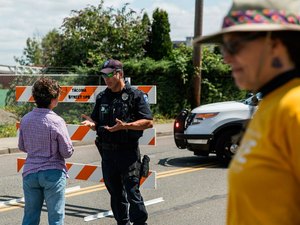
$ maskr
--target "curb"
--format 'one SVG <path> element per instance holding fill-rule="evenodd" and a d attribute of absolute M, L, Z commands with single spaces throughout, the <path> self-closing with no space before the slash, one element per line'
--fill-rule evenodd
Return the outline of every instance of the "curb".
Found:
<path fill-rule="evenodd" d="M 6 154 L 19 153 L 23 153 L 17 148 L 0 148 L 0 155 L 2 154 Z"/>
<path fill-rule="evenodd" d="M 7 148 L 0 148 L 0 154 L 9 154 L 9 149 Z"/>
<path fill-rule="evenodd" d="M 173 132 L 171 131 L 169 132 L 156 132 L 156 136 L 159 137 L 164 136 L 168 136 L 173 135 Z"/>

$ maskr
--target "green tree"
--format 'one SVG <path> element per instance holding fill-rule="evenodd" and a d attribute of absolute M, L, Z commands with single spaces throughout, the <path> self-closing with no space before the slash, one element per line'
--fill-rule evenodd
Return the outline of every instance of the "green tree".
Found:
<path fill-rule="evenodd" d="M 63 34 L 63 40 L 61 48 L 60 58 L 59 62 L 65 65 L 94 65 L 101 64 L 103 59 L 111 57 L 121 59 L 136 58 L 140 58 L 144 55 L 144 51 L 143 47 L 147 39 L 146 32 L 146 28 L 142 22 L 141 15 L 130 9 L 128 9 L 128 4 L 126 4 L 120 9 L 104 8 L 102 0 L 98 6 L 90 6 L 84 9 L 76 11 L 72 11 L 72 16 L 68 18 L 65 18 L 62 26 Z"/>
<path fill-rule="evenodd" d="M 143 15 L 142 22 L 143 24 L 146 28 L 147 35 L 147 39 L 145 44 L 144 46 L 145 54 L 146 56 L 150 56 L 151 48 L 152 42 L 151 44 L 152 39 L 151 22 L 147 13 L 144 13 Z"/>
<path fill-rule="evenodd" d="M 26 46 L 23 51 L 23 55 L 19 58 L 15 56 L 15 61 L 19 63 L 20 65 L 35 66 L 48 66 L 55 65 L 55 62 L 60 60 L 57 58 L 59 55 L 59 50 L 61 49 L 62 37 L 56 29 L 53 29 L 53 30 L 49 32 L 42 38 L 38 38 L 34 37 L 32 38 L 28 38 L 26 42 Z"/>
<path fill-rule="evenodd" d="M 42 53 L 42 63 L 44 66 L 48 66 L 55 65 L 57 61 L 61 60 L 58 58 L 61 50 L 61 46 L 63 41 L 63 37 L 60 33 L 59 35 L 59 31 L 55 29 L 54 29 L 49 32 L 43 38 L 41 42 Z"/>
<path fill-rule="evenodd" d="M 170 34 L 170 26 L 167 12 L 161 9 L 157 8 L 153 13 L 153 18 L 151 30 L 152 30 L 151 50 L 150 54 L 151 58 L 155 59 L 156 60 L 160 60 L 166 57 L 166 58 L 171 56 L 172 52 L 173 45 L 171 41 Z"/>
<path fill-rule="evenodd" d="M 14 57 L 14 60 L 20 64 L 21 65 L 26 65 L 32 66 L 41 65 L 42 61 L 42 50 L 40 42 L 37 37 L 32 37 L 34 38 L 27 38 L 26 42 L 26 46 L 23 51 L 23 55 L 20 57 Z"/>
<path fill-rule="evenodd" d="M 129 8 L 127 3 L 120 9 L 104 8 L 102 0 L 98 6 L 89 6 L 81 10 L 73 10 L 70 17 L 64 18 L 60 31 L 53 30 L 44 37 L 41 42 L 36 42 L 40 48 L 33 48 L 30 41 L 24 50 L 25 62 L 31 64 L 37 63 L 31 55 L 41 50 L 43 52 L 39 56 L 47 66 L 69 67 L 76 65 L 77 66 L 96 66 L 102 64 L 104 59 L 112 57 L 117 58 L 122 60 L 130 58 L 140 58 L 144 56 L 144 46 L 147 39 L 147 32 L 148 26 L 142 23 L 142 12 L 138 13 Z"/>

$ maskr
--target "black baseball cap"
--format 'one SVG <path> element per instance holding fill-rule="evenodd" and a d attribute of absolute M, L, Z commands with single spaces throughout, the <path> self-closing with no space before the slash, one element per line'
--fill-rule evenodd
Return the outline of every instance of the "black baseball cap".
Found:
<path fill-rule="evenodd" d="M 108 74 L 111 73 L 116 70 L 122 70 L 123 68 L 123 66 L 121 62 L 117 60 L 113 59 L 107 59 L 109 60 L 105 61 L 102 67 L 100 72 L 104 74 Z"/>

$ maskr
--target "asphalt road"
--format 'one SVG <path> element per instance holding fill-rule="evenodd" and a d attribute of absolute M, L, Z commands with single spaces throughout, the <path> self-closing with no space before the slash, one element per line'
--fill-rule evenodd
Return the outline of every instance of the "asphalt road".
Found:
<path fill-rule="evenodd" d="M 215 157 L 202 158 L 193 156 L 192 152 L 177 149 L 174 143 L 172 136 L 158 137 L 156 147 L 150 146 L 142 146 L 141 149 L 142 154 L 148 154 L 151 159 L 151 169 L 157 171 L 157 189 L 153 190 L 141 189 L 145 202 L 155 199 L 163 199 L 163 201 L 147 206 L 149 214 L 148 225 L 220 225 L 225 224 L 226 212 L 226 196 L 227 191 L 226 182 L 227 168 L 218 164 Z M 116 224 L 114 219 L 111 216 L 87 222 L 84 221 L 84 217 L 106 211 L 110 209 L 109 196 L 103 184 L 92 182 L 73 180 L 68 180 L 67 188 L 75 187 L 80 189 L 66 195 L 66 213 L 65 224 L 75 225 L 84 224 L 92 225 L 96 224 L 111 225 Z M 15 154 L 0 155 L 0 174 L 1 178 L 0 189 L 0 225 L 12 225 L 21 224 L 23 213 L 23 203 L 12 203 L 6 206 L 3 202 L 11 201 L 23 197 L 21 174 L 16 172 L 16 157 L 25 157 L 25 154 L 19 153 Z M 93 145 L 89 146 L 84 146 L 76 147 L 74 155 L 68 161 L 73 162 L 100 165 L 100 158 L 96 149 Z M 47 216 L 46 209 L 44 206 L 41 218 L 41 225 L 47 224 Z"/>

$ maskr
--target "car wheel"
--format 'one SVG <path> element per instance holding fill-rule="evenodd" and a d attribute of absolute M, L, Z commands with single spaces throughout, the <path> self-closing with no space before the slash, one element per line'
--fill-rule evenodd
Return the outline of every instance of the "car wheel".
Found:
<path fill-rule="evenodd" d="M 236 152 L 239 145 L 240 140 L 242 135 L 240 129 L 230 129 L 232 130 L 227 130 L 220 134 L 217 140 L 216 141 L 216 146 L 215 144 L 216 149 L 216 153 L 219 160 L 220 159 L 222 161 L 229 162 L 232 158 L 233 156 Z"/>

